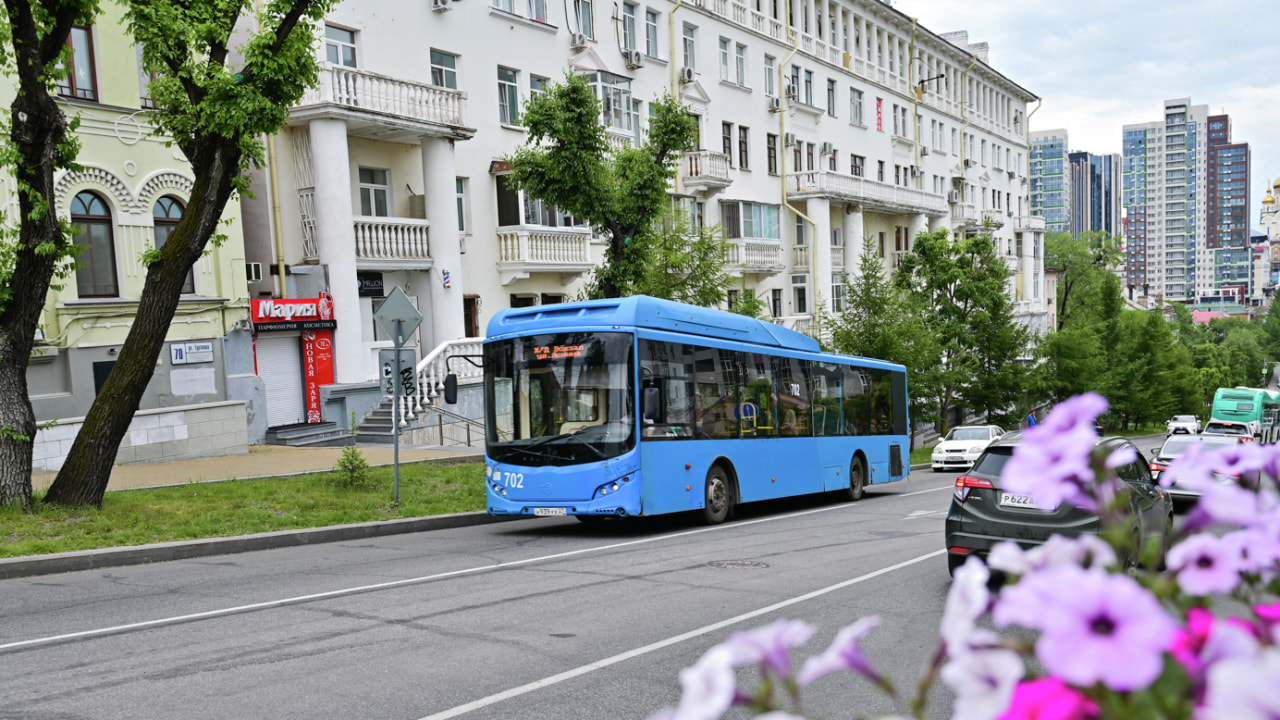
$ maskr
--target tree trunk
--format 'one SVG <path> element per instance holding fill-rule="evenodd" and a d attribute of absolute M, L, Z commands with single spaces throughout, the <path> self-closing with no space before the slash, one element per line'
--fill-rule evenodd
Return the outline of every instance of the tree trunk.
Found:
<path fill-rule="evenodd" d="M 120 444 L 154 372 L 188 272 L 201 255 L 217 226 L 231 194 L 231 180 L 238 169 L 239 153 L 233 142 L 215 139 L 202 141 L 191 163 L 196 179 L 188 209 L 161 251 L 161 259 L 150 265 L 135 319 L 116 363 L 90 409 L 67 458 L 45 498 L 46 502 L 68 505 L 101 505 Z"/>
<path fill-rule="evenodd" d="M 11 106 L 11 143 L 20 155 L 12 168 L 17 179 L 20 224 L 9 285 L 10 296 L 0 311 L 0 506 L 30 507 L 32 490 L 31 477 L 33 448 L 37 427 L 29 396 L 26 373 L 35 333 L 55 269 L 65 254 L 69 241 L 63 234 L 56 215 L 54 169 L 70 161 L 60 148 L 66 139 L 67 121 L 42 82 L 27 69 L 19 74 L 21 86 Z M 21 64 L 33 63 L 30 44 L 17 50 Z M 14 35 L 15 46 L 20 38 Z"/>

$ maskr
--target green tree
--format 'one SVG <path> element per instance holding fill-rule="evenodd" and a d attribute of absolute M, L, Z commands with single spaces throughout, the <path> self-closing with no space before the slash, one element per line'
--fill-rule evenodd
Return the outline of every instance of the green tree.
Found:
<path fill-rule="evenodd" d="M 1058 270 L 1058 325 L 1055 329 L 1060 330 L 1082 314 L 1092 314 L 1096 307 L 1099 294 L 1107 291 L 1106 287 L 1123 258 L 1123 253 L 1120 249 L 1119 239 L 1106 233 L 1089 231 L 1076 237 L 1064 232 L 1048 233 L 1045 239 L 1045 267 Z"/>
<path fill-rule="evenodd" d="M 131 0 L 126 7 L 126 21 L 142 51 L 142 68 L 156 76 L 149 87 L 156 106 L 151 118 L 191 164 L 195 179 L 188 207 L 161 250 L 149 252 L 146 281 L 132 326 L 113 369 L 96 398 L 60 472 L 45 497 L 49 503 L 100 506 L 118 448 L 154 371 L 188 271 L 205 252 L 210 241 L 221 242 L 217 232 L 226 204 L 238 193 L 248 191 L 248 168 L 263 166 L 263 135 L 277 132 L 306 88 L 316 84 L 318 65 L 314 44 L 315 30 L 334 0 L 263 0 L 250 15 L 241 0 L 205 0 L 193 3 L 176 0 Z"/>
<path fill-rule="evenodd" d="M 736 301 L 728 311 L 758 319 L 765 315 L 766 305 L 762 297 L 757 294 L 755 289 L 747 288 L 745 278 L 741 279 L 740 291 Z"/>
<path fill-rule="evenodd" d="M 0 70 L 16 81 L 15 96 L 2 123 L 9 140 L 0 151 L 0 163 L 16 180 L 19 217 L 0 217 L 0 282 L 0 505 L 30 508 L 33 442 L 38 428 L 29 398 L 26 374 L 39 317 L 52 282 L 66 276 L 69 268 L 64 261 L 73 252 L 71 227 L 56 216 L 54 176 L 57 171 L 78 169 L 76 161 L 79 145 L 74 135 L 77 122 L 68 120 L 54 96 L 55 83 L 66 75 L 70 66 L 67 38 L 72 26 L 91 24 L 99 9 L 96 0 L 32 3 L 26 0 L 5 0 L 0 28 Z"/>
<path fill-rule="evenodd" d="M 707 307 L 719 306 L 725 299 L 727 289 L 732 280 L 724 271 L 728 242 L 719 226 L 704 226 L 684 208 L 672 202 L 663 218 L 639 236 L 639 244 L 634 251 L 648 258 L 635 287 L 636 293 Z"/>
<path fill-rule="evenodd" d="M 1002 372 L 1009 363 L 1016 363 L 1026 350 L 1026 332 L 1010 327 L 1015 324 L 1005 291 L 1010 271 L 998 255 L 989 234 L 951 240 L 945 230 L 917 235 L 913 250 L 905 256 L 894 280 L 898 288 L 920 300 L 924 327 L 940 347 L 937 364 L 920 372 L 924 385 L 935 389 L 936 411 L 946 433 L 952 411 L 958 406 L 994 412 L 1003 398 L 1021 397 L 1024 373 L 1014 371 Z M 978 376 L 985 373 L 998 374 L 990 385 Z M 982 346 L 997 338 L 1003 341 L 986 348 Z"/>
<path fill-rule="evenodd" d="M 653 243 L 636 240 L 648 235 L 669 204 L 668 185 L 675 178 L 680 154 L 695 143 L 697 130 L 693 119 L 677 99 L 667 94 L 651 103 L 648 130 L 641 146 L 610 149 L 600 103 L 584 78 L 567 72 L 563 83 L 552 84 L 526 102 L 523 117 L 528 132 L 526 144 L 505 159 L 514 168 L 509 180 L 530 196 L 549 203 L 607 233 L 609 245 L 604 265 L 597 269 L 592 282 L 593 292 L 601 297 L 620 297 L 631 294 L 645 280 Z"/>

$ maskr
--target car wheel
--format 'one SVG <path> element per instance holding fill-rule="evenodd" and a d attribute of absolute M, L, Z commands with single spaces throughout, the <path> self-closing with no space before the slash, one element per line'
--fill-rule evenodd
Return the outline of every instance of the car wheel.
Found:
<path fill-rule="evenodd" d="M 732 504 L 731 499 L 732 494 L 727 474 L 719 464 L 709 470 L 705 484 L 703 519 L 706 524 L 715 525 L 724 522 L 727 518 Z"/>
<path fill-rule="evenodd" d="M 849 484 L 846 490 L 846 496 L 849 501 L 858 501 L 863 497 L 865 486 L 865 468 L 861 459 L 855 456 L 850 465 L 849 474 Z"/>

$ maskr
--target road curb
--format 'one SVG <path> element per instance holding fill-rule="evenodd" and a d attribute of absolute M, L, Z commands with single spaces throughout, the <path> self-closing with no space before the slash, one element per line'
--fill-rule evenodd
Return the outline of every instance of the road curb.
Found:
<path fill-rule="evenodd" d="M 103 568 L 124 566 L 333 542 L 477 525 L 506 521 L 478 511 L 467 513 L 273 532 L 231 537 L 171 542 L 120 548 L 108 548 L 44 555 L 0 559 L 0 580 Z"/>

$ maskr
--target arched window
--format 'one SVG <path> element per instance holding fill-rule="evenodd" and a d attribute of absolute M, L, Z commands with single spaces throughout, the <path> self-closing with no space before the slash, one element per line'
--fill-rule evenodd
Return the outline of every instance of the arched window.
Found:
<path fill-rule="evenodd" d="M 95 193 L 86 190 L 73 197 L 70 210 L 72 223 L 80 229 L 75 238 L 75 244 L 82 248 L 77 258 L 78 265 L 76 273 L 78 293 L 81 298 L 100 297 L 119 297 L 116 275 L 112 220 L 110 211 L 105 201 Z"/>
<path fill-rule="evenodd" d="M 168 196 L 163 196 L 157 200 L 153 208 L 154 236 L 155 247 L 158 251 L 165 243 L 172 233 L 182 216 L 184 208 L 180 201 Z M 181 292 L 185 294 L 195 294 L 193 272 L 188 273 Z"/>

